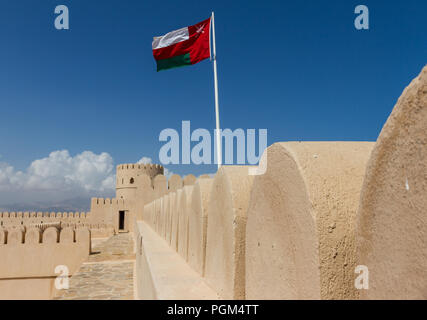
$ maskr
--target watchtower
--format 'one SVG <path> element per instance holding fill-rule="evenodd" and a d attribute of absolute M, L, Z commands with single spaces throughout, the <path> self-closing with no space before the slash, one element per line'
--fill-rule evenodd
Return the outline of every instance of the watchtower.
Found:
<path fill-rule="evenodd" d="M 134 200 L 136 194 L 138 177 L 142 175 L 147 175 L 152 181 L 156 175 L 164 174 L 164 170 L 163 166 L 156 164 L 122 164 L 117 166 L 116 175 L 117 179 L 116 184 L 116 198 L 121 199 L 130 200 Z"/>

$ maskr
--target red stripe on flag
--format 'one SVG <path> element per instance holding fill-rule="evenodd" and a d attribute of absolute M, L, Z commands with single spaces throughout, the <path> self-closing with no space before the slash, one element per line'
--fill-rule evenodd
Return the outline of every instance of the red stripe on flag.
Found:
<path fill-rule="evenodd" d="M 209 38 L 210 30 L 210 18 L 209 18 L 195 25 L 189 27 L 189 34 L 197 39 L 191 49 L 190 54 L 191 64 L 195 64 L 201 61 L 210 57 L 210 42 L 209 44 L 210 36 Z"/>

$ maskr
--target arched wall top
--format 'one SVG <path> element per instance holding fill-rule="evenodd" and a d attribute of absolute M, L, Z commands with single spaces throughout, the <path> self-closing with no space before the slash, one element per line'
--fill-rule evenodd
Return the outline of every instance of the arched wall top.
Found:
<path fill-rule="evenodd" d="M 419 76 L 412 81 L 399 98 L 380 134 L 367 167 L 358 214 L 357 232 L 358 246 L 358 264 L 368 267 L 369 273 L 369 290 L 362 290 L 361 299 L 426 299 L 427 277 L 427 210 L 427 66 L 425 66 Z"/>
<path fill-rule="evenodd" d="M 255 177 L 248 217 L 246 233 L 246 286 L 248 299 L 330 299 L 355 298 L 357 294 L 354 288 L 354 226 L 360 191 L 367 162 L 374 143 L 368 142 L 286 142 L 273 144 L 265 152 L 261 161 L 267 161 L 266 173 Z"/>

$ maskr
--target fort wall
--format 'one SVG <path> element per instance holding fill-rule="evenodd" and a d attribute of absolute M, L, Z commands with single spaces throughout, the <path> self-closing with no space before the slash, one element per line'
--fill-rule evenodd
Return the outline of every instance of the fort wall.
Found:
<path fill-rule="evenodd" d="M 427 231 L 426 214 L 427 200 L 427 67 L 404 91 L 376 142 L 279 142 L 268 147 L 262 157 L 256 175 L 251 175 L 254 168 L 246 166 L 222 166 L 213 178 L 175 175 L 167 180 L 160 165 L 118 165 L 117 198 L 92 198 L 90 213 L 62 213 L 6 212 L 0 214 L 0 296 L 7 293 L 7 298 L 18 296 L 12 287 L 28 288 L 30 283 L 22 280 L 28 276 L 40 297 L 47 297 L 52 293 L 53 265 L 66 264 L 74 271 L 90 251 L 90 231 L 76 226 L 86 226 L 115 233 L 133 231 L 136 248 L 136 293 L 142 299 L 426 299 Z M 362 265 L 369 271 L 368 290 L 355 287 L 356 267 Z"/>
<path fill-rule="evenodd" d="M 250 167 L 238 166 L 223 166 L 218 171 L 213 181 L 210 193 L 210 200 L 208 210 L 207 238 L 206 242 L 205 265 L 204 274 L 207 282 L 219 295 L 223 299 L 245 299 L 245 234 L 249 201 L 252 186 L 254 177 L 248 174 Z"/>
<path fill-rule="evenodd" d="M 122 164 L 117 166 L 116 175 L 116 197 L 124 199 L 134 199 L 136 195 L 137 184 L 136 182 L 139 176 L 146 175 L 150 178 L 151 182 L 158 175 L 163 175 L 164 170 L 161 165 L 151 164 Z"/>
<path fill-rule="evenodd" d="M 263 174 L 255 177 L 249 208 L 246 236 L 246 298 L 252 299 L 357 299 L 357 291 L 354 286 L 355 254 L 355 221 L 365 169 L 374 143 L 367 142 L 287 142 L 274 144 L 268 148 L 264 154 L 268 159 L 267 171 Z"/>
<path fill-rule="evenodd" d="M 82 224 L 91 223 L 91 218 L 89 213 L 85 212 L 0 212 L 0 226 L 4 227 L 35 224 L 40 224 L 54 222 L 66 222 Z"/>
<path fill-rule="evenodd" d="M 66 227 L 85 227 L 90 229 L 93 238 L 107 237 L 114 234 L 114 228 L 112 228 L 112 224 L 104 219 L 93 219 L 93 215 L 89 212 L 0 212 L 0 228 L 8 229 L 14 227 L 37 227 L 42 230 L 46 229 L 47 227 L 54 226 L 58 227 L 60 229 Z"/>
<path fill-rule="evenodd" d="M 23 227 L 15 227 L 8 230 L 0 228 L 0 299 L 50 299 L 55 293 L 54 281 L 58 274 L 54 272 L 57 266 L 67 266 L 70 276 L 76 271 L 82 262 L 86 260 L 90 252 L 91 244 L 90 231 L 86 228 L 65 228 L 61 230 L 55 227 L 50 227 L 44 230 L 34 227 L 27 228 Z"/>
<path fill-rule="evenodd" d="M 427 299 L 427 66 L 421 73 L 403 92 L 380 134 L 369 161 L 362 190 L 357 225 L 357 240 L 358 264 L 369 268 L 369 290 L 361 290 L 361 299 Z"/>
<path fill-rule="evenodd" d="M 189 233 L 188 248 L 188 262 L 191 267 L 202 276 L 204 276 L 207 235 L 208 210 L 210 191 L 212 187 L 212 179 L 205 178 L 200 180 L 194 185 L 193 194 L 189 210 L 189 227 L 188 235 Z"/>
<path fill-rule="evenodd" d="M 137 237 L 143 238 L 142 232 L 151 233 L 150 228 L 157 233 L 157 240 L 170 246 L 166 254 L 173 259 L 180 255 L 198 275 L 198 279 L 212 288 L 221 299 L 426 299 L 427 231 L 426 214 L 427 200 L 427 148 L 427 66 L 403 93 L 381 133 L 377 142 L 283 142 L 272 145 L 264 152 L 256 176 L 249 175 L 248 167 L 224 166 L 217 172 L 213 180 L 199 177 L 189 193 L 179 177 L 169 180 L 169 193 L 144 206 L 146 213 L 139 225 Z M 356 287 L 359 265 L 367 268 L 366 287 Z M 146 265 L 145 271 L 151 274 L 152 279 L 158 277 L 156 269 Z M 177 274 L 171 269 L 163 271 L 172 279 Z M 150 248 L 146 246 L 141 255 L 151 255 Z M 142 267 L 137 262 L 137 270 Z"/>
<path fill-rule="evenodd" d="M 255 176 L 249 174 L 251 167 L 233 166 L 223 166 L 212 179 L 198 178 L 193 185 L 187 185 L 165 194 L 145 206 L 143 220 L 169 246 L 170 250 L 181 257 L 215 293 L 220 299 L 354 299 L 358 297 L 354 286 L 355 250 L 355 221 L 365 169 L 373 144 L 365 142 L 314 142 L 296 143 L 278 143 L 268 148 L 263 158 L 268 158 L 267 170 L 263 175 Z M 335 163 L 334 167 L 328 166 L 331 162 Z"/>

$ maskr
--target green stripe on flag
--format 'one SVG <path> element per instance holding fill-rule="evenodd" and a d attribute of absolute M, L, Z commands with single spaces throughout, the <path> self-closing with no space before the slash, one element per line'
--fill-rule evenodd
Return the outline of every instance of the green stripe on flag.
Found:
<path fill-rule="evenodd" d="M 167 59 L 157 60 L 157 71 L 165 70 L 173 68 L 180 67 L 187 65 L 191 65 L 190 54 L 188 53 L 186 54 L 173 57 Z"/>

